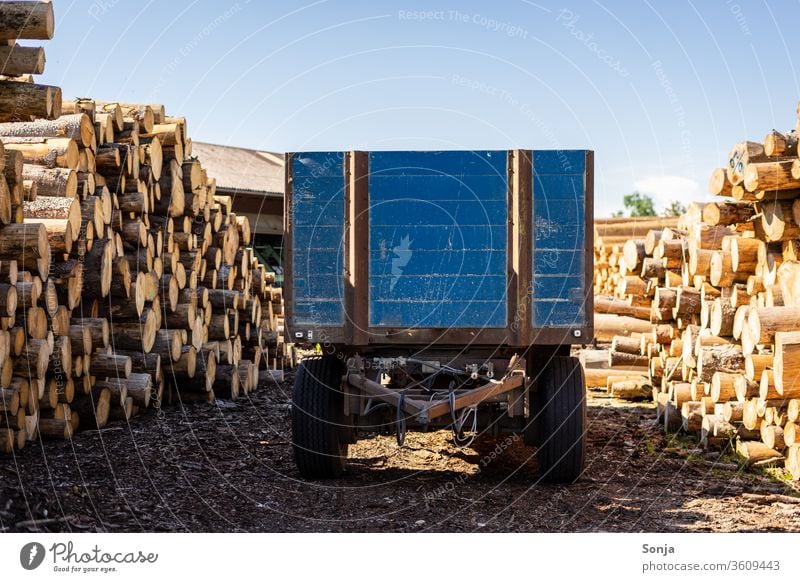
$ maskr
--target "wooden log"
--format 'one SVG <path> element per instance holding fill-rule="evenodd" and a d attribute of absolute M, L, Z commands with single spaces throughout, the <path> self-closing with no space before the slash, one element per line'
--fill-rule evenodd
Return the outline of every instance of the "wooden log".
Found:
<path fill-rule="evenodd" d="M 140 351 L 130 351 L 116 350 L 117 355 L 123 355 L 131 358 L 132 366 L 132 373 L 146 373 L 150 375 L 153 385 L 157 384 L 161 375 L 161 355 L 153 353 L 144 353 Z"/>
<path fill-rule="evenodd" d="M 745 357 L 745 376 L 751 380 L 759 380 L 764 370 L 773 367 L 773 355 L 767 354 L 750 354 Z"/>
<path fill-rule="evenodd" d="M 113 275 L 113 260 L 115 250 L 113 245 L 106 240 L 99 240 L 94 242 L 92 248 L 84 257 L 86 295 L 106 297 L 109 293 L 111 286 Z"/>
<path fill-rule="evenodd" d="M 797 148 L 797 134 L 795 130 L 783 133 L 774 130 L 764 137 L 764 151 L 766 155 L 770 157 L 783 156 L 796 156 L 798 151 Z"/>
<path fill-rule="evenodd" d="M 0 23 L 0 39 L 25 39 L 48 40 L 53 37 L 54 29 L 54 13 L 52 3 L 44 1 L 8 1 L 2 3 Z"/>
<path fill-rule="evenodd" d="M 112 405 L 109 416 L 110 420 L 122 420 L 126 421 L 130 419 L 133 414 L 134 403 L 132 398 L 126 398 L 122 404 Z"/>
<path fill-rule="evenodd" d="M 113 338 L 115 347 L 127 350 L 143 351 L 145 353 L 149 353 L 153 348 L 156 342 L 158 329 L 156 312 L 152 309 L 146 307 L 137 321 L 131 322 L 122 322 L 118 321 L 112 325 L 110 331 Z"/>
<path fill-rule="evenodd" d="M 215 376 L 213 386 L 213 390 L 217 398 L 222 398 L 234 400 L 238 399 L 241 389 L 240 379 L 237 367 L 230 365 L 217 365 L 215 372 Z"/>
<path fill-rule="evenodd" d="M 43 47 L 25 47 L 17 45 L 0 46 L 0 75 L 9 76 L 16 76 L 30 74 L 41 74 L 44 72 L 45 60 L 45 53 Z"/>
<path fill-rule="evenodd" d="M 800 432 L 798 432 L 799 426 L 793 422 L 786 422 L 783 427 L 783 434 L 784 444 L 786 447 L 790 447 L 795 444 L 798 444 L 798 437 L 800 437 Z"/>
<path fill-rule="evenodd" d="M 735 283 L 746 283 L 749 273 L 741 271 L 735 271 L 733 267 L 732 257 L 730 252 L 720 250 L 712 252 L 709 274 L 709 279 L 712 285 L 719 287 L 729 287 Z"/>
<path fill-rule="evenodd" d="M 237 366 L 238 375 L 240 379 L 240 384 L 243 392 L 246 394 L 256 389 L 258 382 L 258 365 L 252 361 L 245 359 L 241 360 Z"/>
<path fill-rule="evenodd" d="M 642 262 L 641 278 L 645 279 L 656 278 L 662 279 L 665 275 L 666 267 L 666 259 L 658 259 L 650 257 L 645 257 Z"/>
<path fill-rule="evenodd" d="M 29 164 L 24 164 L 22 173 L 23 179 L 33 181 L 36 185 L 37 197 L 44 196 L 67 198 L 73 198 L 77 195 L 78 187 L 78 174 L 73 170 L 66 168 L 51 168 Z"/>
<path fill-rule="evenodd" d="M 7 149 L 19 151 L 23 158 L 24 163 L 43 166 L 49 168 L 65 168 L 75 170 L 79 169 L 80 155 L 77 142 L 70 138 L 21 138 L 3 137 L 2 141 Z M 2 89 L 2 81 L 0 81 L 0 89 Z"/>
<path fill-rule="evenodd" d="M 70 420 L 64 419 L 55 419 L 39 418 L 38 431 L 43 437 L 48 438 L 70 439 L 73 434 L 73 428 Z"/>
<path fill-rule="evenodd" d="M 75 238 L 72 227 L 68 219 L 29 218 L 25 224 L 39 224 L 45 227 L 51 252 L 65 255 L 71 252 Z"/>
<path fill-rule="evenodd" d="M 718 336 L 728 336 L 732 335 L 735 310 L 732 306 L 729 298 L 718 297 L 713 302 L 711 307 L 710 316 L 709 327 L 713 335 Z"/>
<path fill-rule="evenodd" d="M 121 378 L 128 378 L 131 373 L 131 361 L 129 357 L 97 352 L 90 356 L 92 375 L 100 377 Z"/>
<path fill-rule="evenodd" d="M 20 352 L 13 359 L 13 368 L 15 373 L 24 377 L 44 378 L 49 363 L 50 349 L 46 341 L 41 339 L 27 339 Z"/>
<path fill-rule="evenodd" d="M 80 419 L 80 426 L 84 429 L 100 429 L 107 425 L 111 404 L 111 391 L 107 388 L 100 386 L 93 386 L 89 394 L 80 397 L 73 402 L 71 406 L 74 412 Z"/>
<path fill-rule="evenodd" d="M 42 119 L 26 122 L 0 123 L 0 136 L 17 137 L 56 138 L 70 138 L 76 140 L 79 146 L 90 147 L 94 139 L 94 126 L 89 116 L 79 112 L 79 114 L 65 115 L 52 120 Z"/>
<path fill-rule="evenodd" d="M 683 403 L 680 409 L 681 411 L 682 427 L 685 432 L 695 433 L 700 431 L 702 427 L 702 421 L 704 414 L 703 404 L 699 402 L 688 401 Z"/>
<path fill-rule="evenodd" d="M 46 263 L 49 268 L 50 250 L 46 228 L 41 224 L 8 224 L 0 228 L 0 257 L 7 259 L 27 258 L 36 259 L 46 259 Z"/>
<path fill-rule="evenodd" d="M 182 180 L 182 172 L 180 164 L 174 160 L 171 160 L 168 166 L 163 169 L 161 177 L 158 182 L 161 189 L 161 198 L 156 203 L 154 210 L 157 213 L 177 217 L 183 215 L 185 204 L 185 200 Z"/>
<path fill-rule="evenodd" d="M 762 308 L 754 308 L 749 311 L 747 322 L 750 334 L 756 344 L 771 344 L 777 331 L 786 331 L 798 328 L 800 325 L 800 307 L 796 307 L 780 306 L 782 307 Z"/>
<path fill-rule="evenodd" d="M 713 251 L 706 249 L 701 249 L 695 244 L 689 243 L 689 261 L 688 266 L 689 274 L 693 276 L 698 275 L 707 275 L 710 273 L 711 265 L 711 260 L 713 255 Z"/>
<path fill-rule="evenodd" d="M 711 382 L 710 396 L 713 402 L 726 402 L 731 400 L 735 400 L 737 396 L 735 386 L 738 374 L 734 374 L 721 372 L 715 372 L 712 377 Z"/>
<path fill-rule="evenodd" d="M 792 169 L 793 159 L 780 161 L 771 161 L 759 163 L 751 163 L 745 168 L 743 182 L 745 187 L 749 192 L 753 192 L 761 190 L 788 190 L 800 187 L 800 179 L 793 178 L 792 173 Z"/>
<path fill-rule="evenodd" d="M 768 161 L 768 157 L 764 151 L 763 143 L 745 141 L 735 144 L 728 156 L 728 163 L 726 169 L 726 174 L 729 182 L 733 185 L 741 184 L 744 180 L 744 175 L 745 169 L 749 164 Z"/>
<path fill-rule="evenodd" d="M 800 398 L 800 332 L 794 331 L 775 332 L 774 339 L 774 356 L 773 363 L 775 388 L 778 394 L 788 398 Z"/>
<path fill-rule="evenodd" d="M 749 430 L 758 430 L 760 426 L 761 420 L 758 413 L 758 402 L 757 398 L 752 398 L 747 400 L 743 403 L 742 424 Z"/>
<path fill-rule="evenodd" d="M 726 402 L 723 406 L 723 418 L 727 421 L 732 423 L 735 422 L 741 422 L 743 417 L 744 403 L 742 402 Z"/>
<path fill-rule="evenodd" d="M 664 417 L 664 429 L 666 433 L 676 432 L 682 428 L 682 421 L 681 410 L 675 406 L 672 402 L 668 400 L 664 404 L 663 419 Z"/>
<path fill-rule="evenodd" d="M 615 335 L 628 336 L 632 333 L 648 333 L 652 331 L 652 325 L 647 321 L 634 318 L 596 313 L 594 313 L 594 322 L 595 336 L 598 340 L 605 341 L 611 341 Z"/>
<path fill-rule="evenodd" d="M 778 267 L 777 276 L 781 287 L 785 305 L 788 306 L 800 306 L 800 262 L 793 260 L 789 260 L 784 262 Z"/>
<path fill-rule="evenodd" d="M 688 382 L 671 382 L 669 389 L 670 401 L 674 404 L 677 409 L 680 410 L 683 404 L 692 400 L 692 384 Z"/>
<path fill-rule="evenodd" d="M 111 390 L 112 394 L 124 394 L 123 402 L 129 398 L 132 399 L 134 404 L 142 408 L 148 407 L 151 400 L 153 388 L 153 384 L 151 376 L 146 373 L 135 373 L 131 372 L 128 378 L 115 378 L 106 380 L 107 384 L 112 387 Z"/>
<path fill-rule="evenodd" d="M 605 296 L 596 296 L 594 303 L 594 313 L 627 316 L 639 319 L 649 319 L 650 315 L 650 308 L 646 307 L 639 307 L 630 305 L 626 300 Z M 238 301 L 239 291 L 229 291 L 226 289 L 209 289 L 209 297 L 215 297 L 212 301 L 212 305 L 218 309 L 226 309 L 226 307 L 220 307 L 217 301 L 218 293 L 222 292 L 234 294 Z M 231 306 L 224 299 L 221 303 Z"/>
<path fill-rule="evenodd" d="M 732 227 L 720 225 L 713 226 L 700 223 L 696 223 L 689 226 L 687 245 L 690 251 L 694 248 L 709 250 L 720 250 L 722 247 L 722 242 L 726 237 L 735 233 Z"/>
<path fill-rule="evenodd" d="M 760 432 L 762 441 L 768 448 L 779 451 L 785 449 L 784 438 L 784 432 L 781 427 L 773 425 L 769 425 L 765 423 L 761 427 Z"/>
<path fill-rule="evenodd" d="M 616 336 L 613 338 L 610 352 L 622 352 L 639 356 L 641 343 L 640 338 L 627 336 Z"/>
<path fill-rule="evenodd" d="M 169 374 L 183 378 L 194 378 L 197 372 L 197 349 L 191 345 L 186 345 L 181 347 L 181 353 L 179 358 L 173 362 L 169 363 L 167 367 Z"/>
<path fill-rule="evenodd" d="M 609 377 L 615 377 L 624 376 L 629 379 L 642 378 L 647 378 L 648 374 L 648 369 L 641 367 L 623 367 L 619 368 L 584 368 L 585 384 L 587 388 L 607 388 L 608 380 Z"/>
<path fill-rule="evenodd" d="M 619 294 L 632 296 L 635 298 L 641 297 L 643 299 L 648 296 L 652 296 L 652 291 L 649 291 L 648 287 L 648 283 L 639 277 L 634 275 L 629 275 L 622 278 L 621 279 L 618 285 Z"/>
<path fill-rule="evenodd" d="M 108 321 L 103 318 L 72 318 L 72 324 L 88 329 L 91 335 L 92 343 L 94 347 L 106 348 L 109 344 L 109 328 Z"/>
<path fill-rule="evenodd" d="M 725 196 L 731 196 L 732 189 L 732 185 L 728 180 L 725 168 L 718 168 L 713 170 L 709 179 L 709 192 L 714 195 Z"/>
<path fill-rule="evenodd" d="M 81 221 L 80 206 L 76 199 L 49 197 L 39 197 L 36 201 L 24 203 L 24 215 L 27 220 L 27 224 L 41 224 L 45 227 L 46 233 L 51 244 L 51 250 L 63 253 L 69 253 L 73 243 L 78 239 L 81 232 Z"/>
<path fill-rule="evenodd" d="M 213 385 L 216 375 L 216 368 L 217 364 L 216 359 L 215 352 L 211 351 L 205 353 L 203 358 L 199 358 L 197 365 L 197 372 L 194 378 L 180 382 L 177 387 L 183 397 L 184 393 L 208 392 L 213 393 Z"/>
<path fill-rule="evenodd" d="M 703 222 L 709 225 L 734 225 L 740 223 L 749 221 L 756 212 L 751 203 L 718 202 L 706 204 L 703 210 Z"/>
<path fill-rule="evenodd" d="M 702 347 L 697 357 L 697 370 L 698 378 L 704 382 L 711 382 L 713 376 L 715 372 L 737 373 L 744 371 L 744 357 L 741 346 L 733 344 L 713 346 Z"/>
<path fill-rule="evenodd" d="M 764 202 L 761 206 L 761 215 L 760 220 L 756 220 L 754 224 L 757 237 L 768 242 L 779 241 L 798 238 L 800 235 L 800 229 L 794 219 L 793 214 L 793 205 L 783 201 L 782 200 Z M 800 206 L 797 211 L 800 213 Z"/>
<path fill-rule="evenodd" d="M 151 132 L 144 132 L 142 137 L 158 137 L 163 146 L 174 146 L 183 142 L 181 126 L 177 123 L 165 123 L 163 124 L 155 124 Z"/>
<path fill-rule="evenodd" d="M 764 242 L 753 238 L 737 237 L 727 237 L 723 244 L 724 246 L 727 241 L 728 250 L 731 255 L 731 264 L 734 271 L 743 271 L 749 274 L 754 272 L 759 262 L 759 255 L 766 250 Z"/>
<path fill-rule="evenodd" d="M 739 440 L 736 446 L 736 452 L 745 462 L 749 466 L 777 463 L 785 458 L 781 454 L 760 441 L 749 441 Z"/>
<path fill-rule="evenodd" d="M 141 146 L 144 152 L 144 160 L 150 169 L 153 179 L 157 182 L 161 177 L 163 166 L 163 152 L 161 147 L 161 143 L 159 139 L 153 139 Z"/>
<path fill-rule="evenodd" d="M 609 393 L 613 396 L 620 399 L 633 400 L 648 399 L 651 397 L 652 387 L 648 379 L 642 378 L 627 380 L 616 380 L 609 383 Z"/>
<path fill-rule="evenodd" d="M 646 255 L 645 248 L 645 241 L 642 239 L 629 239 L 623 246 L 623 257 L 628 268 L 633 271 L 636 271 L 641 264 Z"/>
<path fill-rule="evenodd" d="M 682 286 L 677 289 L 675 306 L 673 310 L 673 317 L 677 318 L 686 318 L 700 313 L 702 304 L 700 292 L 695 288 L 686 286 Z"/>
<path fill-rule="evenodd" d="M 758 398 L 763 401 L 776 399 L 782 397 L 775 388 L 774 377 L 773 370 L 767 369 L 762 372 L 762 374 L 759 385 Z"/>
<path fill-rule="evenodd" d="M 176 361 L 180 358 L 182 343 L 180 332 L 177 330 L 171 330 L 161 329 L 156 332 L 156 337 L 151 352 L 161 356 L 163 365 L 166 366 L 169 361 Z"/>

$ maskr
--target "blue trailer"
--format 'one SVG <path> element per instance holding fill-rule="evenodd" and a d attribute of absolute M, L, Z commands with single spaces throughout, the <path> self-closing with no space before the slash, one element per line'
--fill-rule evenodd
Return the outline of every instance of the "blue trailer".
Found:
<path fill-rule="evenodd" d="M 452 428 L 457 443 L 466 444 L 479 434 L 522 433 L 527 443 L 538 446 L 541 475 L 548 481 L 572 481 L 581 474 L 584 463 L 585 390 L 581 367 L 570 355 L 570 346 L 592 341 L 592 253 L 593 152 L 582 150 L 481 150 L 473 151 L 391 151 L 307 152 L 286 154 L 285 283 L 287 340 L 320 346 L 321 355 L 304 359 L 297 372 L 293 400 L 293 446 L 298 469 L 307 478 L 337 477 L 344 470 L 348 445 L 363 435 L 392 431 L 401 443 L 407 429 Z"/>

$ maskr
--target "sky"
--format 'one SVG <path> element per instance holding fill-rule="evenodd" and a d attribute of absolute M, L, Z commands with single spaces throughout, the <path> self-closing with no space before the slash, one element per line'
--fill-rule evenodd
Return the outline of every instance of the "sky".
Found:
<path fill-rule="evenodd" d="M 708 177 L 737 140 L 761 140 L 771 129 L 794 129 L 800 93 L 794 55 L 800 55 L 796 32 L 800 8 L 799 0 L 589 1 L 389 1 L 140 0 L 55 0 L 56 30 L 54 39 L 45 43 L 48 65 L 39 82 L 61 85 L 65 98 L 90 97 L 100 100 L 164 103 L 170 115 L 186 115 L 193 140 L 275 151 L 374 149 L 594 149 L 596 216 L 622 209 L 622 196 L 635 190 L 651 195 L 660 209 L 675 199 L 685 202 L 706 198 Z"/>

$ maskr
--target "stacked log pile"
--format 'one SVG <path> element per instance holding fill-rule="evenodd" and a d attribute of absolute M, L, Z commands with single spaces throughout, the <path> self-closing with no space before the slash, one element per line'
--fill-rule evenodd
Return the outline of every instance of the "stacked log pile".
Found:
<path fill-rule="evenodd" d="M 784 465 L 795 478 L 800 478 L 800 261 L 800 160 L 797 148 L 797 129 L 784 133 L 772 131 L 760 142 L 740 142 L 732 148 L 725 167 L 713 171 L 709 188 L 720 200 L 705 204 L 693 204 L 674 227 L 655 228 L 630 238 L 599 258 L 595 277 L 601 294 L 595 301 L 598 338 L 612 342 L 607 359 L 646 366 L 647 383 L 652 387 L 652 397 L 657 403 L 658 417 L 668 431 L 682 430 L 697 436 L 705 446 L 723 446 L 734 441 L 738 453 L 750 465 Z"/>
<path fill-rule="evenodd" d="M 185 118 L 168 116 L 162 105 L 117 103 L 88 100 L 62 101 L 59 88 L 35 84 L 30 75 L 43 72 L 44 55 L 41 49 L 24 49 L 15 45 L 16 38 L 51 38 L 53 29 L 52 5 L 47 2 L 0 2 L 0 127 L 0 437 L 0 451 L 8 453 L 39 437 L 69 438 L 79 428 L 100 429 L 110 420 L 123 420 L 163 402 L 209 401 L 217 397 L 234 399 L 256 389 L 260 369 L 277 375 L 292 355 L 292 346 L 283 342 L 282 290 L 273 287 L 274 277 L 253 255 L 249 220 L 233 213 L 231 198 L 215 195 L 215 182 L 192 155 Z"/>

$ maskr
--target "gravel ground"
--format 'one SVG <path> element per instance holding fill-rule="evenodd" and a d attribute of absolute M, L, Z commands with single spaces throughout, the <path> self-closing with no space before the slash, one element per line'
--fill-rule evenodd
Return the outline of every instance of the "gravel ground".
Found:
<path fill-rule="evenodd" d="M 742 472 L 730 456 L 703 455 L 688 439 L 668 441 L 652 423 L 654 413 L 651 404 L 632 405 L 592 395 L 589 402 L 588 466 L 582 479 L 570 486 L 539 484 L 532 450 L 513 437 L 479 441 L 464 451 L 452 446 L 450 432 L 410 433 L 403 448 L 398 448 L 392 436 L 363 440 L 351 447 L 349 470 L 342 480 L 312 483 L 301 480 L 293 464 L 290 442 L 290 376 L 285 383 L 264 386 L 247 400 L 175 407 L 109 426 L 102 431 L 81 433 L 71 442 L 32 443 L 13 457 L 0 459 L 0 531 L 307 531 L 320 532 L 427 531 L 450 532 L 483 531 L 558 532 L 800 531 L 800 499 L 780 471 Z"/>

